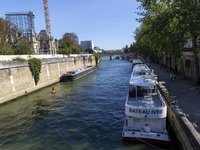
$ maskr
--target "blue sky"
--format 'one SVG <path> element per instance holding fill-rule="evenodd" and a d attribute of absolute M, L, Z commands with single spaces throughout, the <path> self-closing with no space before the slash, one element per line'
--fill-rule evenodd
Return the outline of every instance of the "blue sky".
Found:
<path fill-rule="evenodd" d="M 79 37 L 79 41 L 89 40 L 93 40 L 95 45 L 101 48 L 106 50 L 115 49 L 120 49 L 134 42 L 134 34 L 135 28 L 139 26 L 139 23 L 135 19 L 140 17 L 136 14 L 139 3 L 135 0 L 48 0 L 50 16 L 51 30 L 52 34 L 55 38 L 60 39 L 64 33 L 71 32 L 75 33 Z M 44 10 L 43 5 L 43 0 L 1 0 L 0 9 L 0 15 L 5 18 L 5 13 L 10 12 L 14 12 L 33 11 L 35 15 L 35 27 L 36 33 L 38 33 L 45 28 Z"/>

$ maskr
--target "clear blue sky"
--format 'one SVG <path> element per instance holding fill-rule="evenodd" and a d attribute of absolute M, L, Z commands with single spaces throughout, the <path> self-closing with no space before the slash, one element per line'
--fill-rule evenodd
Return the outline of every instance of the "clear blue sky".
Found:
<path fill-rule="evenodd" d="M 139 23 L 135 19 L 140 17 L 136 14 L 139 3 L 135 0 L 48 0 L 50 16 L 51 30 L 52 34 L 55 38 L 60 39 L 64 33 L 71 32 L 75 33 L 79 37 L 79 41 L 89 40 L 93 40 L 95 45 L 101 48 L 106 50 L 113 49 L 120 49 L 134 42 L 134 34 L 135 28 L 139 26 Z M 0 5 L 0 15 L 5 19 L 5 13 L 10 12 L 14 12 L 33 11 L 35 15 L 35 27 L 36 33 L 38 33 L 45 28 L 44 10 L 43 5 L 43 0 L 1 0 Z"/>

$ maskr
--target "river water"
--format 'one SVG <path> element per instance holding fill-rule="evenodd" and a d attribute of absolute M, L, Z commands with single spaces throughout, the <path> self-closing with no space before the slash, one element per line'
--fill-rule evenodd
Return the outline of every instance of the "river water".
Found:
<path fill-rule="evenodd" d="M 138 143 L 122 142 L 122 132 L 124 112 L 124 105 L 128 90 L 131 71 L 131 63 L 125 60 L 114 60 L 110 61 L 108 57 L 103 57 L 101 62 L 96 71 L 76 81 L 57 83 L 51 86 L 47 87 L 8 103 L 0 106 L 0 149 L 7 150 L 70 150 L 136 150 L 157 149 L 157 148 L 144 144 Z M 52 86 L 55 88 L 56 93 L 52 95 L 51 90 Z"/>

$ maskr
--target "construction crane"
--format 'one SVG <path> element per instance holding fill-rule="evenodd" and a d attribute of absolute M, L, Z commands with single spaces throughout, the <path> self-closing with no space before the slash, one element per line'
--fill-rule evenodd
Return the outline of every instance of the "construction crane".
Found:
<path fill-rule="evenodd" d="M 50 22 L 49 13 L 48 0 L 43 0 L 44 8 L 45 18 L 46 30 L 49 35 L 50 38 L 51 36 L 51 31 Z"/>

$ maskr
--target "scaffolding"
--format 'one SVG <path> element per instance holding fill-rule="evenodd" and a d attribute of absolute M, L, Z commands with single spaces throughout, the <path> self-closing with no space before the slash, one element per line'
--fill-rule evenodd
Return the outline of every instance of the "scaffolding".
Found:
<path fill-rule="evenodd" d="M 18 32 L 22 32 L 24 36 L 28 38 L 31 43 L 32 41 L 32 33 L 35 33 L 34 18 L 34 13 L 30 11 L 31 12 L 23 12 L 7 13 L 5 14 L 6 20 L 10 21 L 13 24 L 17 27 Z"/>

